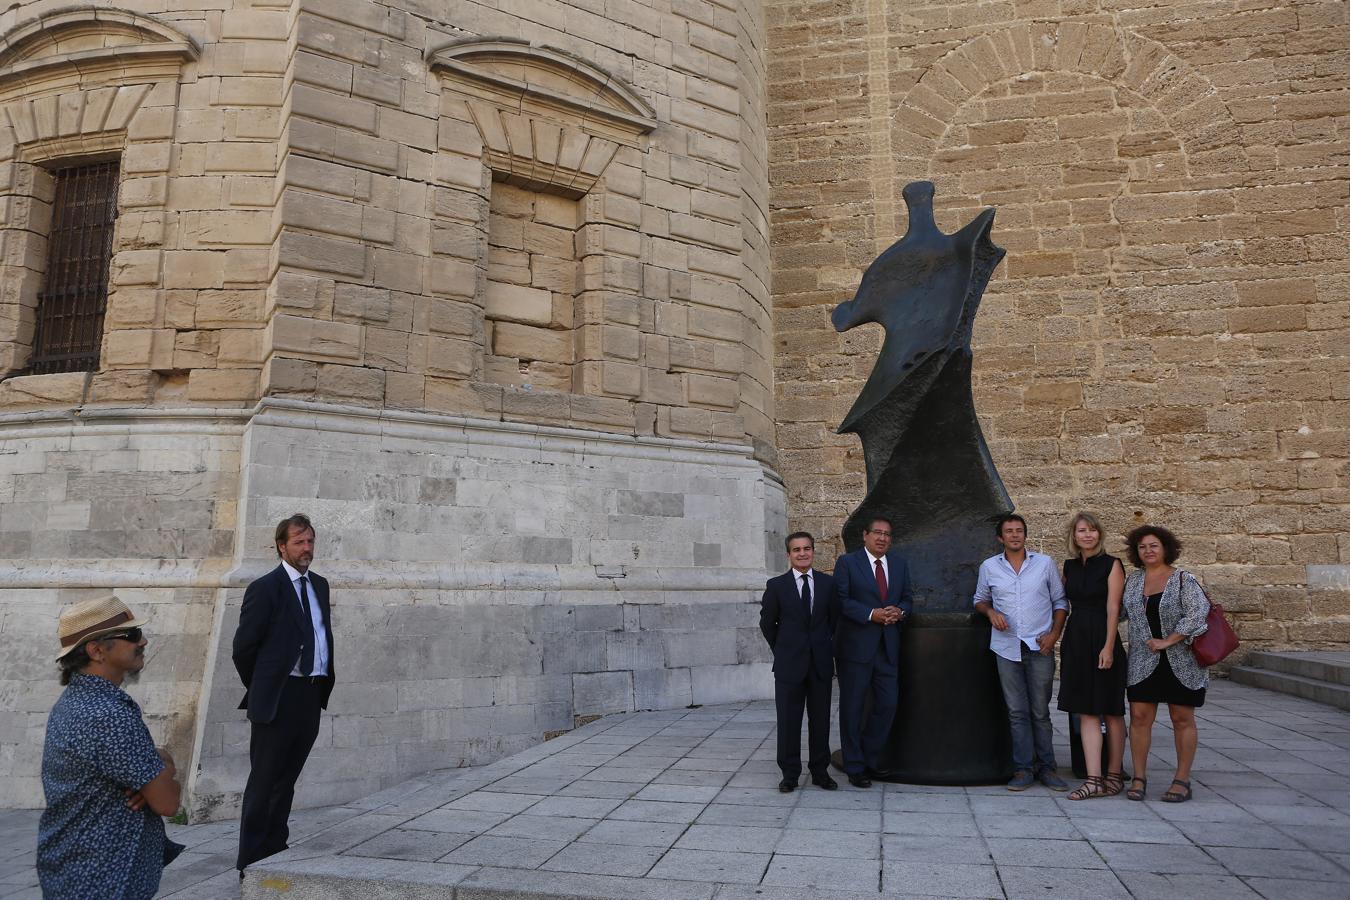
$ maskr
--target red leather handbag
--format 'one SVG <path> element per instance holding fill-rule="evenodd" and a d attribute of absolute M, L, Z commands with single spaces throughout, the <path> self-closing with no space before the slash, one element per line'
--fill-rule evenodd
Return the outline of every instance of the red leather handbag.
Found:
<path fill-rule="evenodd" d="M 1223 607 L 1212 600 L 1202 584 L 1196 579 L 1210 606 L 1206 619 L 1207 630 L 1192 640 L 1191 649 L 1197 664 L 1202 668 L 1213 666 L 1229 656 L 1239 645 L 1239 639 L 1227 619 Z"/>

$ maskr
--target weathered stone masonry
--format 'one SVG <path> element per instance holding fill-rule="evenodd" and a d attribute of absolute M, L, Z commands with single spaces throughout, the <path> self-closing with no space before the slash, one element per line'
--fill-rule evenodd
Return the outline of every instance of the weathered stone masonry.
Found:
<path fill-rule="evenodd" d="M 340 686 L 300 793 L 304 804 L 351 798 L 426 769 L 486 760 L 571 726 L 573 716 L 764 695 L 768 658 L 754 630 L 754 603 L 786 512 L 773 456 L 762 23 L 758 2 L 589 3 L 524 3 L 516 12 L 459 0 L 258 0 L 205 4 L 138 0 L 76 8 L 63 1 L 21 3 L 0 14 L 0 243 L 0 646 L 2 803 L 39 803 L 37 747 L 57 688 L 46 647 L 60 606 L 109 583 L 152 614 L 152 661 L 137 691 L 158 737 L 187 765 L 193 814 L 229 814 L 244 780 L 248 736 L 228 649 L 243 584 L 272 565 L 271 522 L 301 508 L 319 523 L 319 569 L 333 579 Z M 93 373 L 26 374 L 44 268 L 53 164 L 98 156 L 120 159 L 121 181 L 100 363 Z"/>
<path fill-rule="evenodd" d="M 995 2 L 769 2 L 770 124 L 778 445 L 789 493 L 790 524 L 831 536 L 863 492 L 862 458 L 855 438 L 832 434 L 870 369 L 880 331 L 834 334 L 827 319 L 833 304 L 850 297 L 863 267 L 904 232 L 902 186 L 915 178 L 936 182 L 940 224 L 953 230 L 984 206 L 998 207 L 993 237 L 1009 254 L 986 294 L 975 332 L 975 400 L 995 461 L 1039 548 L 1061 556 L 1065 520 L 1079 507 L 1102 514 L 1114 549 L 1131 526 L 1148 520 L 1171 524 L 1188 544 L 1182 563 L 1200 571 L 1238 621 L 1247 646 L 1313 646 L 1350 641 L 1350 464 L 1347 341 L 1350 336 L 1350 160 L 1345 151 L 1350 109 L 1350 7 L 1340 2 L 1173 2 L 1169 0 L 1023 0 Z"/>

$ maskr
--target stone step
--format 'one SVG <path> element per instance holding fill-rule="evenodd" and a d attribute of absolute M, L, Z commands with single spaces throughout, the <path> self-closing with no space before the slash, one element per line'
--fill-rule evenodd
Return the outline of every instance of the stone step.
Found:
<path fill-rule="evenodd" d="M 1315 680 L 1345 685 L 1350 685 L 1350 652 L 1315 651 L 1289 652 L 1258 651 L 1249 654 L 1243 665 L 1250 668 L 1259 668 Z"/>
<path fill-rule="evenodd" d="M 1346 685 L 1273 670 L 1248 666 L 1239 666 L 1230 670 L 1230 678 L 1237 683 L 1296 696 L 1350 711 L 1350 685 Z"/>

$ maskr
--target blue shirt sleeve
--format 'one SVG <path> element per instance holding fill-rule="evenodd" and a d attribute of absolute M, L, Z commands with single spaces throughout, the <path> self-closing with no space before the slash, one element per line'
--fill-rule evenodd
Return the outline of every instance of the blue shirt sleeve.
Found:
<path fill-rule="evenodd" d="M 1069 610 L 1070 606 L 1067 600 L 1062 581 L 1052 562 L 1047 565 L 1047 586 L 1054 610 Z"/>
<path fill-rule="evenodd" d="M 973 598 L 973 604 L 977 604 L 981 602 L 986 602 L 992 604 L 992 591 L 987 567 L 985 564 L 981 564 L 978 575 L 977 584 Z"/>

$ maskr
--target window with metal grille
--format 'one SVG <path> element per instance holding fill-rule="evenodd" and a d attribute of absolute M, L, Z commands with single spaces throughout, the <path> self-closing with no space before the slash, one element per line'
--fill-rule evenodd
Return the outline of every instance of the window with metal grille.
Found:
<path fill-rule="evenodd" d="M 93 370 L 97 369 L 106 303 L 109 266 L 116 215 L 119 162 L 115 160 L 65 167 L 52 171 L 55 187 L 45 280 L 38 299 L 36 333 L 29 371 L 36 374 Z"/>

